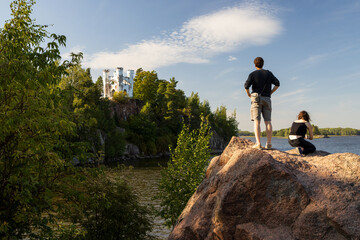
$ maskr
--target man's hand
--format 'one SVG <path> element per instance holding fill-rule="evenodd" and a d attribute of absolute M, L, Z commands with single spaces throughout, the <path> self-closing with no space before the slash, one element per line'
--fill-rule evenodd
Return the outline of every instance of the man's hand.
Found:
<path fill-rule="evenodd" d="M 271 91 L 271 95 L 280 87 L 278 86 L 274 86 L 274 87 Z"/>
<path fill-rule="evenodd" d="M 249 89 L 245 89 L 247 94 L 250 99 L 251 97 L 251 95 Z"/>

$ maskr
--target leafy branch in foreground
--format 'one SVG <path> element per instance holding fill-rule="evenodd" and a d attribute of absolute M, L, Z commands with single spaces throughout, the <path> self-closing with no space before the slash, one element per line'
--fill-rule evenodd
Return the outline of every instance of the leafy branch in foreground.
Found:
<path fill-rule="evenodd" d="M 169 227 L 174 226 L 177 219 L 186 205 L 188 201 L 203 179 L 205 174 L 205 169 L 208 164 L 210 156 L 210 144 L 209 142 L 212 134 L 208 123 L 203 117 L 199 129 L 195 129 L 191 131 L 189 125 L 184 125 L 181 132 L 178 137 L 176 149 L 170 149 L 171 155 L 171 160 L 168 164 L 167 168 L 162 171 L 162 177 L 159 184 L 159 191 L 157 198 L 161 200 L 161 208 L 159 215 L 165 219 L 165 224 Z"/>

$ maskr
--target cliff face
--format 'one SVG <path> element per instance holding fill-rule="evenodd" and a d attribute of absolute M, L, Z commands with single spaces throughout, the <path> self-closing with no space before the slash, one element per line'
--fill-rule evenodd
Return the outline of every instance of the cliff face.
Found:
<path fill-rule="evenodd" d="M 135 115 L 139 114 L 143 105 L 142 101 L 135 99 L 127 99 L 129 100 L 123 103 L 119 103 L 111 101 L 110 104 L 111 117 L 116 116 L 118 120 L 128 120 L 128 119 L 131 115 Z"/>
<path fill-rule="evenodd" d="M 221 155 L 213 158 L 206 172 L 206 177 L 196 191 L 179 217 L 178 222 L 168 239 L 200 239 L 250 239 L 254 240 L 271 239 L 277 240 L 304 239 L 360 239 L 360 155 L 348 153 L 338 154 L 328 154 L 324 152 L 318 152 L 306 157 L 297 156 L 294 151 L 284 152 L 276 150 L 259 150 L 250 148 L 254 144 L 248 140 L 234 137 Z"/>

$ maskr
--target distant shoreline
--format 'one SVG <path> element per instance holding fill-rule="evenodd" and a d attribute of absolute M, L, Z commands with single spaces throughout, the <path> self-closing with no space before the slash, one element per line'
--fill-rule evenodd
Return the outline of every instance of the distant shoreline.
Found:
<path fill-rule="evenodd" d="M 327 135 L 327 137 L 326 137 L 323 135 L 314 135 L 314 138 L 325 138 L 329 137 L 327 138 L 336 137 L 347 137 L 360 136 L 360 135 Z M 245 136 L 238 136 L 241 137 L 250 137 L 254 138 L 256 136 L 252 135 L 247 135 Z M 280 138 L 287 138 L 287 136 L 273 136 L 271 137 Z M 267 137 L 265 136 L 260 136 L 263 137 Z"/>

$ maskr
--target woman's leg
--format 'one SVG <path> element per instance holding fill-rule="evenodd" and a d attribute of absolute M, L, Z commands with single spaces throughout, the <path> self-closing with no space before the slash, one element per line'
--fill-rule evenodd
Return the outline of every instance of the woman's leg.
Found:
<path fill-rule="evenodd" d="M 298 139 L 296 139 L 292 140 L 288 139 L 288 143 L 293 147 L 299 147 L 300 145 L 300 141 L 299 143 Z"/>
<path fill-rule="evenodd" d="M 298 139 L 300 143 L 299 145 L 304 149 L 303 153 L 306 155 L 307 154 L 312 153 L 316 151 L 316 147 L 311 143 L 307 141 L 303 138 L 300 138 Z"/>

